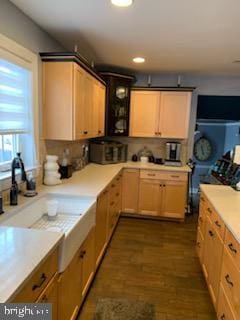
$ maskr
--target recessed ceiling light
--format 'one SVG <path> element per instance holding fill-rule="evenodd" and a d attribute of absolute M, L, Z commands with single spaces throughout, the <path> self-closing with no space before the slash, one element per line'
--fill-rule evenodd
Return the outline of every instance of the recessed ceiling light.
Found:
<path fill-rule="evenodd" d="M 136 63 L 144 63 L 145 62 L 145 58 L 141 57 L 135 57 L 134 59 L 133 57 L 133 62 Z"/>
<path fill-rule="evenodd" d="M 123 7 L 127 7 L 131 5 L 132 5 L 133 1 L 134 0 L 111 0 L 111 3 L 116 6 Z"/>

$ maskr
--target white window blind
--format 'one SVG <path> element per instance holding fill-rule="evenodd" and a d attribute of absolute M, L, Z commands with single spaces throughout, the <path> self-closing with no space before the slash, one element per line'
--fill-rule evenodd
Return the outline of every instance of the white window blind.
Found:
<path fill-rule="evenodd" d="M 0 134 L 6 134 L 27 133 L 31 128 L 31 120 L 32 98 L 32 71 L 28 69 L 15 64 L 8 61 L 0 58 Z"/>

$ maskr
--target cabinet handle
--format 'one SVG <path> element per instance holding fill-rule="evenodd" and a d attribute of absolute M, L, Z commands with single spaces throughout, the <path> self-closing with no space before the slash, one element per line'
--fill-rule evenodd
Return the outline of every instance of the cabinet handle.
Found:
<path fill-rule="evenodd" d="M 220 316 L 220 320 L 225 320 L 226 319 L 225 314 L 223 314 Z"/>
<path fill-rule="evenodd" d="M 155 135 L 158 135 L 158 132 L 155 132 Z"/>
<path fill-rule="evenodd" d="M 229 249 L 236 254 L 237 252 L 237 251 L 234 247 L 232 243 L 228 244 Z"/>
<path fill-rule="evenodd" d="M 221 228 L 221 225 L 217 219 L 215 222 L 215 224 L 216 226 L 220 228 Z"/>
<path fill-rule="evenodd" d="M 156 176 L 156 174 L 152 174 L 148 173 L 147 175 L 149 176 L 153 176 L 151 177 Z"/>
<path fill-rule="evenodd" d="M 81 259 L 84 258 L 84 257 L 86 253 L 85 249 L 84 252 L 83 250 L 80 254 L 80 257 Z"/>
<path fill-rule="evenodd" d="M 162 184 L 158 185 L 161 187 L 162 187 Z"/>
<path fill-rule="evenodd" d="M 115 186 L 115 184 L 112 184 L 111 187 L 114 188 Z"/>
<path fill-rule="evenodd" d="M 35 291 L 36 289 L 41 287 L 46 280 L 47 278 L 45 274 L 46 273 L 42 273 L 41 277 L 39 281 L 39 283 L 33 285 L 32 287 L 32 291 Z"/>
<path fill-rule="evenodd" d="M 48 303 L 48 298 L 46 294 L 45 294 L 41 300 L 41 303 Z"/>
<path fill-rule="evenodd" d="M 160 135 L 163 133 L 159 132 L 157 133 Z"/>
<path fill-rule="evenodd" d="M 201 201 L 205 202 L 205 199 L 202 197 L 200 197 Z"/>
<path fill-rule="evenodd" d="M 98 130 L 98 134 L 101 134 L 102 133 L 101 130 Z"/>
<path fill-rule="evenodd" d="M 171 178 L 179 178 L 179 176 L 175 175 L 171 175 Z"/>
<path fill-rule="evenodd" d="M 214 235 L 214 233 L 210 230 L 208 231 L 210 236 L 213 237 Z"/>
<path fill-rule="evenodd" d="M 165 183 L 164 185 L 163 183 L 163 187 L 166 187 Z"/>
<path fill-rule="evenodd" d="M 84 134 L 87 134 L 88 132 L 89 131 L 84 131 Z"/>
<path fill-rule="evenodd" d="M 207 211 L 210 213 L 212 213 L 212 211 L 208 206 Z"/>
<path fill-rule="evenodd" d="M 110 204 L 110 206 L 114 205 L 114 201 L 113 200 Z"/>
<path fill-rule="evenodd" d="M 202 222 L 203 220 L 203 219 L 200 215 L 199 217 L 199 221 Z"/>
<path fill-rule="evenodd" d="M 233 287 L 235 285 L 233 283 L 230 279 L 230 277 L 228 273 L 225 277 L 227 283 Z"/>
<path fill-rule="evenodd" d="M 117 198 L 120 194 L 118 193 L 116 193 Z"/>
<path fill-rule="evenodd" d="M 201 246 L 200 242 L 197 242 L 197 245 L 200 249 L 201 247 Z"/>

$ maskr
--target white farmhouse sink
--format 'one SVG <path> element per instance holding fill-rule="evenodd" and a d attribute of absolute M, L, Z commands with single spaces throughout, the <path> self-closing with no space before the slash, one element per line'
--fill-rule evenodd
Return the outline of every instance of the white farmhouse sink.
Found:
<path fill-rule="evenodd" d="M 96 203 L 96 199 L 93 197 L 77 196 L 72 196 L 60 194 L 55 194 L 49 193 L 42 196 L 34 202 L 23 207 L 12 216 L 1 223 L 0 225 L 27 228 L 34 228 L 44 230 L 47 237 L 47 232 L 59 232 L 64 233 L 65 236 L 63 241 L 60 246 L 59 257 L 59 272 L 64 271 L 79 247 L 82 243 L 90 230 L 95 225 Z M 57 209 L 58 217 L 54 220 L 48 220 L 46 213 L 46 202 L 51 199 L 58 200 L 58 211 Z"/>

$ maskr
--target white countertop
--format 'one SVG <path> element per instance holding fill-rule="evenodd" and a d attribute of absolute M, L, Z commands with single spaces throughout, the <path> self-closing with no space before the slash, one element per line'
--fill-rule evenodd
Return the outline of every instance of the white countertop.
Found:
<path fill-rule="evenodd" d="M 140 162 L 130 162 L 115 164 L 102 165 L 91 163 L 84 168 L 83 170 L 75 172 L 71 178 L 63 180 L 63 183 L 60 185 L 52 187 L 44 187 L 44 191 L 51 192 L 62 193 L 76 195 L 78 194 L 97 197 L 103 190 L 120 171 L 123 168 L 142 169 L 157 170 L 177 172 L 190 172 L 191 170 L 187 165 L 185 166 L 177 167 L 161 165 L 150 163 L 144 164 Z"/>
<path fill-rule="evenodd" d="M 240 192 L 236 191 L 232 188 L 228 186 L 203 184 L 200 187 L 216 211 L 223 220 L 228 229 L 231 231 L 237 241 L 240 243 Z"/>
<path fill-rule="evenodd" d="M 128 162 L 124 163 L 108 165 L 88 164 L 83 170 L 75 172 L 71 178 L 63 180 L 62 184 L 55 186 L 42 186 L 38 188 L 39 196 L 32 198 L 27 198 L 19 196 L 19 205 L 16 207 L 3 207 L 6 213 L 0 216 L 0 302 L 5 302 L 10 300 L 15 293 L 19 290 L 41 262 L 56 246 L 61 239 L 62 235 L 58 233 L 44 231 L 33 229 L 6 227 L 1 226 L 1 222 L 9 218 L 14 214 L 17 214 L 20 209 L 28 203 L 36 201 L 42 194 L 48 192 L 72 195 L 92 196 L 97 197 L 119 172 L 123 168 L 145 169 L 171 171 L 176 172 L 191 172 L 189 166 L 176 167 L 161 165 L 150 163 L 144 164 L 140 162 Z"/>
<path fill-rule="evenodd" d="M 34 272 L 39 265 L 56 247 L 60 242 L 63 237 L 63 234 L 38 230 L 20 228 L 4 227 L 0 227 L 0 303 L 7 302 L 12 299 Z"/>

